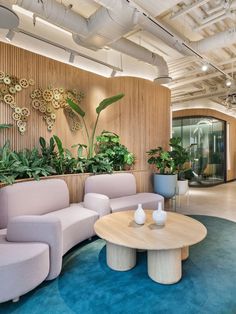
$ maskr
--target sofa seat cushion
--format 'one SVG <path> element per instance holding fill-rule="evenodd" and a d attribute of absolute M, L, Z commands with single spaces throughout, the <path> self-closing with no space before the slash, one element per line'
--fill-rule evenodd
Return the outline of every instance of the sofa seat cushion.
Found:
<path fill-rule="evenodd" d="M 143 209 L 156 209 L 158 205 L 158 202 L 161 201 L 164 209 L 164 198 L 160 195 L 152 193 L 137 193 L 137 194 L 130 196 L 121 197 L 112 199 L 110 199 L 110 204 L 112 212 L 122 211 L 127 210 L 136 209 L 139 203 L 142 204 Z"/>
<path fill-rule="evenodd" d="M 43 243 L 22 243 L 8 242 L 6 239 L 6 232 L 0 232 L 0 276 L 2 284 L 0 286 L 0 303 L 17 298 L 33 289 L 46 279 L 48 275 L 50 266 L 49 257 L 49 248 L 47 244 Z"/>
<path fill-rule="evenodd" d="M 95 222 L 100 216 L 94 211 L 84 208 L 80 205 L 73 204 L 72 206 L 56 211 L 46 214 L 46 216 L 54 216 L 60 219 L 62 225 L 63 239 L 63 254 L 64 254 L 75 245 L 95 235 L 94 228 L 93 226 Z"/>

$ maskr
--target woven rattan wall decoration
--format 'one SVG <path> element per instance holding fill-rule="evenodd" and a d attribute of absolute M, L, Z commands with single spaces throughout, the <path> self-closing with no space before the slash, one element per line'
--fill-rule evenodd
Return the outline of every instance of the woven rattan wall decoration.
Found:
<path fill-rule="evenodd" d="M 79 104 L 84 97 L 84 94 L 75 90 L 66 90 L 63 88 L 55 88 L 50 86 L 46 89 L 39 88 L 34 90 L 31 94 L 31 99 L 32 99 L 31 103 L 32 107 L 40 113 L 47 126 L 48 131 L 52 131 L 54 125 L 57 117 L 57 110 L 63 109 L 69 123 L 70 128 L 72 131 L 76 131 L 81 128 L 81 123 L 79 117 L 68 108 L 67 107 L 67 103 L 66 101 L 68 97 Z"/>
<path fill-rule="evenodd" d="M 13 120 L 15 121 L 19 131 L 23 136 L 24 134 L 27 126 L 27 122 L 29 118 L 30 114 L 30 110 L 26 107 L 20 107 L 16 102 L 16 95 L 21 92 L 25 89 L 35 84 L 33 79 L 19 78 L 15 77 L 17 76 L 10 75 L 2 71 L 0 71 L 0 102 L 2 101 L 3 102 L 11 107 L 13 111 L 12 116 Z"/>
<path fill-rule="evenodd" d="M 75 132 L 82 128 L 82 124 L 80 119 L 78 115 L 68 106 L 65 106 L 64 111 L 64 113 L 66 117 L 67 121 L 71 131 L 74 132 Z"/>

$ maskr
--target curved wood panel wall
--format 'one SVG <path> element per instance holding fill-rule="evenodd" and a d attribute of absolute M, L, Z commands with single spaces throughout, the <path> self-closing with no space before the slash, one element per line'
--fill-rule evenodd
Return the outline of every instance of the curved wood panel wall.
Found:
<path fill-rule="evenodd" d="M 34 79 L 36 83 L 35 87 L 47 88 L 49 84 L 55 87 L 63 87 L 67 89 L 78 89 L 84 92 L 86 95 L 80 106 L 86 111 L 86 118 L 91 129 L 95 119 L 95 108 L 102 99 L 122 92 L 126 96 L 118 103 L 116 103 L 102 112 L 98 127 L 97 134 L 104 129 L 118 133 L 121 137 L 121 142 L 128 147 L 130 151 L 134 152 L 137 158 L 135 170 L 148 170 L 147 160 L 145 152 L 149 149 L 160 145 L 161 146 L 167 147 L 169 139 L 170 129 L 170 90 L 147 80 L 132 77 L 110 78 L 105 78 L 53 60 L 4 43 L 0 43 L 0 70 L 21 78 L 30 78 Z M 58 113 L 58 117 L 52 132 L 47 131 L 46 126 L 38 112 L 33 109 L 30 105 L 30 94 L 33 89 L 31 86 L 17 95 L 17 104 L 21 107 L 25 106 L 31 109 L 31 115 L 28 124 L 28 128 L 25 135 L 20 135 L 16 127 L 12 129 L 0 133 L 0 146 L 4 143 L 6 139 L 10 140 L 13 148 L 17 150 L 27 147 L 30 148 L 38 144 L 39 137 L 42 136 L 48 139 L 54 134 L 58 135 L 62 140 L 65 147 L 69 148 L 76 143 L 84 143 L 85 139 L 82 131 L 73 134 L 68 127 L 68 123 L 62 109 Z M 12 123 L 12 111 L 9 106 L 1 102 L 0 105 L 0 123 Z"/>
<path fill-rule="evenodd" d="M 236 119 L 218 111 L 210 109 L 187 109 L 185 110 L 174 111 L 173 114 L 173 118 L 181 117 L 198 116 L 208 116 L 213 117 L 226 121 L 229 125 L 229 143 L 230 163 L 230 169 L 227 170 L 227 181 L 233 180 L 236 179 L 236 143 L 235 139 L 236 131 Z"/>

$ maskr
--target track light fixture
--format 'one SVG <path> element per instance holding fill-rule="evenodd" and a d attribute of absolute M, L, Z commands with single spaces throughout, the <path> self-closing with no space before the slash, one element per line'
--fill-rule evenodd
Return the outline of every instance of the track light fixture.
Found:
<path fill-rule="evenodd" d="M 5 37 L 5 39 L 9 42 L 11 42 L 12 41 L 15 34 L 15 32 L 13 30 L 9 30 Z"/>
<path fill-rule="evenodd" d="M 232 84 L 232 80 L 228 79 L 225 81 L 225 85 L 228 87 L 230 87 Z"/>
<path fill-rule="evenodd" d="M 74 63 L 75 56 L 71 51 L 69 58 L 69 63 Z"/>
<path fill-rule="evenodd" d="M 111 73 L 110 77 L 115 77 L 117 72 L 114 68 Z"/>
<path fill-rule="evenodd" d="M 205 72 L 208 70 L 209 66 L 210 65 L 206 62 L 204 62 L 201 68 L 202 71 Z"/>

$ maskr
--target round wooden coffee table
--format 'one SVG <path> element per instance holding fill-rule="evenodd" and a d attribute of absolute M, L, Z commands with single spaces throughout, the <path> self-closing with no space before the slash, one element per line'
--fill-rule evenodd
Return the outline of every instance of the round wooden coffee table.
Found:
<path fill-rule="evenodd" d="M 127 211 L 119 212 L 104 216 L 97 221 L 94 226 L 96 234 L 101 238 L 106 240 L 107 262 L 108 266 L 112 269 L 120 271 L 125 271 L 133 268 L 136 264 L 136 249 L 147 250 L 148 260 L 148 274 L 150 278 L 159 283 L 166 284 L 170 284 L 178 282 L 181 278 L 182 274 L 182 260 L 188 258 L 189 251 L 188 250 L 189 246 L 199 242 L 205 238 L 207 233 L 205 226 L 198 221 L 185 215 L 169 212 L 167 214 L 167 220 L 165 226 L 161 227 L 156 225 L 152 218 L 152 210 L 145 210 L 147 215 L 147 219 L 144 225 L 137 225 L 134 221 L 134 211 Z"/>

